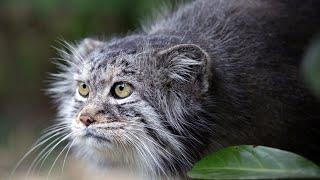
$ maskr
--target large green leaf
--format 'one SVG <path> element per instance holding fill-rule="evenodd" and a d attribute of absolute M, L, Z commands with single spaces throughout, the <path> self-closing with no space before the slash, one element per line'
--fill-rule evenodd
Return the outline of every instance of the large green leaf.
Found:
<path fill-rule="evenodd" d="M 315 178 L 320 179 L 320 170 L 317 165 L 296 154 L 281 150 L 262 146 L 257 146 L 244 145 L 240 146 L 235 146 L 226 148 L 218 151 L 204 158 L 195 164 L 191 171 L 188 172 L 188 176 L 195 179 L 265 179 L 298 178 L 306 179 L 307 178 Z"/>

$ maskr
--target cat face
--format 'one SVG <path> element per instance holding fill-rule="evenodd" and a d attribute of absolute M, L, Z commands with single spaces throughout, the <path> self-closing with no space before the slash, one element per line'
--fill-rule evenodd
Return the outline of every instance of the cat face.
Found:
<path fill-rule="evenodd" d="M 52 85 L 51 91 L 59 106 L 59 115 L 63 124 L 67 124 L 70 134 L 70 141 L 79 154 L 104 164 L 125 166 L 158 174 L 166 174 L 168 170 L 173 172 L 177 171 L 175 164 L 183 164 L 183 166 L 190 166 L 192 157 L 186 144 L 191 139 L 198 139 L 197 128 L 206 131 L 206 123 L 200 118 L 201 106 L 198 102 L 209 88 L 208 80 L 209 76 L 207 69 L 207 55 L 202 49 L 194 45 L 172 45 L 168 47 L 154 48 L 149 44 L 140 44 L 134 41 L 107 43 L 86 39 L 77 47 L 69 46 L 71 53 L 62 52 L 67 64 L 62 66 L 63 73 L 55 75 L 59 78 Z"/>

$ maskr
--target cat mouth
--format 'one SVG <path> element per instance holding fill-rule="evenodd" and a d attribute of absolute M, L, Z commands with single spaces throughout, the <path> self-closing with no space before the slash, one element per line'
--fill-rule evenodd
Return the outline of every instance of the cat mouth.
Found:
<path fill-rule="evenodd" d="M 127 123 L 119 122 L 112 122 L 108 123 L 94 124 L 90 127 L 89 125 L 88 129 L 92 129 L 92 128 L 96 129 L 111 130 L 116 130 L 123 129 L 126 124 Z"/>
<path fill-rule="evenodd" d="M 100 141 L 110 142 L 111 144 L 111 139 L 113 139 L 113 136 L 119 133 L 119 131 L 123 130 L 124 128 L 124 126 L 119 124 L 115 125 L 111 125 L 113 126 L 107 125 L 98 125 L 90 127 L 84 129 L 84 133 L 83 137 L 88 138 L 94 139 Z"/>
<path fill-rule="evenodd" d="M 84 137 L 88 138 L 92 138 L 100 141 L 104 141 L 111 142 L 111 140 L 104 136 L 100 135 L 99 135 L 96 133 L 92 131 L 88 130 L 86 130 L 86 132 L 84 136 Z"/>

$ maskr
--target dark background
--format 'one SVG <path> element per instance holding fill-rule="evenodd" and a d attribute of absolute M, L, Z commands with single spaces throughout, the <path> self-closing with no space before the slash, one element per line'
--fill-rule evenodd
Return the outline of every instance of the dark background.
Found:
<path fill-rule="evenodd" d="M 86 37 L 102 37 L 107 38 L 113 35 L 123 35 L 140 27 L 140 21 L 149 17 L 153 9 L 159 8 L 165 2 L 158 0 L 54 0 L 0 0 L 0 123 L 0 179 L 6 177 L 10 172 L 15 164 L 28 149 L 37 138 L 43 129 L 54 122 L 55 112 L 54 106 L 44 92 L 47 87 L 48 72 L 56 72 L 56 67 L 51 62 L 50 58 L 57 57 L 57 53 L 52 46 L 60 47 L 57 40 L 62 39 L 72 42 L 78 41 Z M 23 174 L 24 167 L 28 167 L 28 161 L 18 170 L 17 177 Z M 69 167 L 69 174 L 79 174 L 81 168 L 77 168 L 77 173 L 74 173 Z"/>

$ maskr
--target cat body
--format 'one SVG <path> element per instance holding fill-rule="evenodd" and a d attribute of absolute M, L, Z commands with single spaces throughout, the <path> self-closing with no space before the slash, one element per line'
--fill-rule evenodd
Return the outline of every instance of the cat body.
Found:
<path fill-rule="evenodd" d="M 149 176 L 169 178 L 184 176 L 194 163 L 209 153 L 227 146 L 244 144 L 265 145 L 295 152 L 317 161 L 320 159 L 313 155 L 319 151 L 319 103 L 304 86 L 299 73 L 299 66 L 306 46 L 314 34 L 320 28 L 319 1 L 297 1 L 199 0 L 180 7 L 177 11 L 165 15 L 154 23 L 144 27 L 142 31 L 131 35 L 106 41 L 86 39 L 75 47 L 70 46 L 71 53 L 61 52 L 67 64 L 62 66 L 63 72 L 56 75 L 57 79 L 50 90 L 59 107 L 59 123 L 67 126 L 70 132 L 69 138 L 76 152 L 90 161 L 104 165 L 125 167 Z"/>

